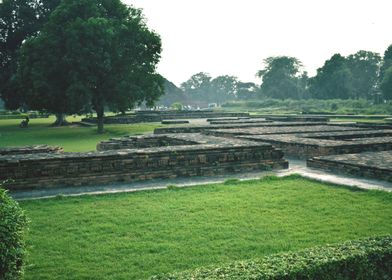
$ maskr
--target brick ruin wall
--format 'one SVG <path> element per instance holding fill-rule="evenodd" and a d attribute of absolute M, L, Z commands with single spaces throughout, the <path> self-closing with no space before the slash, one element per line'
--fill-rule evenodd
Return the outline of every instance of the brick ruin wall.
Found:
<path fill-rule="evenodd" d="M 328 172 L 347 175 L 370 178 L 392 182 L 392 151 L 384 151 L 382 152 L 367 152 L 356 154 L 351 154 L 334 156 L 316 157 L 307 160 L 307 166 L 311 168 L 321 169 Z"/>
<path fill-rule="evenodd" d="M 128 124 L 132 123 L 153 122 L 160 122 L 164 120 L 181 119 L 187 119 L 210 118 L 233 117 L 249 117 L 249 113 L 238 113 L 224 112 L 202 111 L 183 111 L 185 112 L 177 111 L 139 111 L 135 114 L 131 115 L 118 116 L 112 117 L 105 117 L 104 122 L 106 124 Z M 97 123 L 97 118 L 85 118 L 81 121 L 92 123 Z"/>
<path fill-rule="evenodd" d="M 59 186 L 101 185 L 118 182 L 130 182 L 158 178 L 169 178 L 195 176 L 208 176 L 229 173 L 268 170 L 278 168 L 288 168 L 288 162 L 283 159 L 283 152 L 274 148 L 270 145 L 243 141 L 225 144 L 212 144 L 177 146 L 121 150 L 85 153 L 68 153 L 58 154 L 54 153 L 5 156 L 0 156 L 0 180 L 12 179 L 14 181 L 6 187 L 13 190 Z M 225 142 L 223 138 L 219 141 Z"/>
<path fill-rule="evenodd" d="M 39 145 L 35 145 L 33 146 L 28 146 L 10 147 L 0 148 L 0 156 L 11 155 L 36 154 L 34 153 L 59 153 L 63 152 L 63 148 L 57 146 Z"/>

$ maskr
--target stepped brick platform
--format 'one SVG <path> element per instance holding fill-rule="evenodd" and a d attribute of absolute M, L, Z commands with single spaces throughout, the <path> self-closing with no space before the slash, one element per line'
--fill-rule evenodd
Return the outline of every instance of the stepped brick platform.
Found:
<path fill-rule="evenodd" d="M 267 116 L 266 118 L 267 120 L 276 121 L 295 122 L 303 121 L 308 122 L 318 122 L 322 121 L 327 122 L 329 121 L 329 117 L 323 116 L 304 116 L 294 115 L 292 116 Z"/>
<path fill-rule="evenodd" d="M 250 115 L 249 117 L 229 117 L 213 118 L 209 118 L 208 117 L 207 122 L 216 121 L 225 121 L 242 120 L 248 120 L 250 119 Z"/>
<path fill-rule="evenodd" d="M 298 127 L 303 126 L 308 126 L 327 125 L 327 122 L 264 122 L 256 122 L 254 123 L 245 123 L 231 124 L 209 125 L 193 126 L 191 125 L 187 126 L 167 127 L 157 128 L 154 130 L 154 134 L 159 134 L 182 133 L 198 133 L 207 131 L 211 130 L 222 129 L 238 129 L 256 127 L 287 127 L 294 126 Z"/>
<path fill-rule="evenodd" d="M 312 168 L 321 169 L 325 171 L 330 172 L 363 177 L 388 181 L 392 182 L 392 151 L 385 151 L 381 152 L 369 152 L 353 154 L 336 155 L 330 156 L 317 157 L 307 160 L 307 166 Z"/>
<path fill-rule="evenodd" d="M 134 114 L 129 114 L 121 116 L 117 116 L 105 117 L 104 122 L 107 124 L 126 124 L 146 122 L 160 122 L 164 120 L 179 119 L 219 118 L 222 117 L 249 117 L 248 113 L 217 112 L 209 110 L 197 110 L 193 111 L 138 111 Z M 85 118 L 81 121 L 92 123 L 97 123 L 97 118 Z"/>
<path fill-rule="evenodd" d="M 284 151 L 285 155 L 297 158 L 304 159 L 316 156 L 351 153 L 356 153 L 368 151 L 383 151 L 392 149 L 392 130 L 388 129 L 371 129 L 352 126 L 327 124 L 329 125 L 315 125 L 309 126 L 305 125 L 299 126 L 271 126 L 223 129 L 215 129 L 205 130 L 203 133 L 220 137 L 231 137 L 270 143 Z"/>
<path fill-rule="evenodd" d="M 164 124 L 185 124 L 190 122 L 187 120 L 178 120 L 172 119 L 174 120 L 162 120 L 161 123 Z"/>
<path fill-rule="evenodd" d="M 10 189 L 21 189 L 62 186 L 100 185 L 117 182 L 128 182 L 158 178 L 171 178 L 187 176 L 207 176 L 228 173 L 268 170 L 288 167 L 288 163 L 283 157 L 283 151 L 273 148 L 271 144 L 262 143 L 239 139 L 230 139 L 198 134 L 181 134 L 179 135 L 170 135 L 158 136 L 136 137 L 136 139 L 129 137 L 121 142 L 128 147 L 127 141 L 132 148 L 115 150 L 113 146 L 107 151 L 84 153 L 42 153 L 0 156 L 0 180 L 13 179 L 12 183 L 6 187 Z M 148 148 L 139 148 L 142 142 L 150 143 Z M 100 145 L 102 149 L 106 149 L 110 143 Z M 169 146 L 163 146 L 166 142 Z"/>
<path fill-rule="evenodd" d="M 334 125 L 321 125 L 317 123 L 312 123 L 312 125 L 306 125 L 303 123 L 298 123 L 301 124 L 297 126 L 293 125 L 273 125 L 276 123 L 272 123 L 267 125 L 256 127 L 249 127 L 245 128 L 243 127 L 239 128 L 225 129 L 210 129 L 205 132 L 206 134 L 218 136 L 231 137 L 241 135 L 257 135 L 280 134 L 294 134 L 304 132 L 313 132 L 318 131 L 322 132 L 349 131 L 359 131 L 364 129 L 353 127 L 349 127 Z"/>
<path fill-rule="evenodd" d="M 44 153 L 59 153 L 63 152 L 63 148 L 57 146 L 39 145 L 34 145 L 32 146 L 28 146 L 10 147 L 0 148 L 0 156 L 11 155 L 25 154 Z"/>
<path fill-rule="evenodd" d="M 224 124 L 238 124 L 255 123 L 272 123 L 272 121 L 263 119 L 259 118 L 261 119 L 248 119 L 230 120 L 226 120 L 212 121 L 208 122 L 213 125 Z"/>

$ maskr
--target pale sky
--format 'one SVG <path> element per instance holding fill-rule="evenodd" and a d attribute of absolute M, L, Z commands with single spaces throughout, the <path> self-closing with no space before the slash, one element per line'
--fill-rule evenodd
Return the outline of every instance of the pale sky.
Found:
<path fill-rule="evenodd" d="M 201 71 L 210 73 L 214 77 L 220 75 L 233 75 L 245 82 L 250 81 L 259 82 L 254 73 L 263 68 L 262 60 L 270 56 L 287 55 L 299 58 L 311 76 L 335 53 L 339 52 L 343 55 L 349 55 L 362 49 L 383 54 L 385 50 L 392 42 L 392 0 L 123 0 L 123 2 L 143 9 L 149 27 L 161 35 L 163 47 L 162 57 L 158 69 L 161 74 L 178 85 L 186 80 L 192 75 Z"/>

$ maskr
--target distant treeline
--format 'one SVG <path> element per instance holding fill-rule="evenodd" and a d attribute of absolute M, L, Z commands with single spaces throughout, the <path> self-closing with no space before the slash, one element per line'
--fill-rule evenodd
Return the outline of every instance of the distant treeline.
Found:
<path fill-rule="evenodd" d="M 294 57 L 284 56 L 269 57 L 263 60 L 264 68 L 258 71 L 256 75 L 261 79 L 261 86 L 251 82 L 242 82 L 237 77 L 225 75 L 213 78 L 207 73 L 201 72 L 192 76 L 178 87 L 169 81 L 165 82 L 166 94 L 160 99 L 159 104 L 169 105 L 175 102 L 180 102 L 184 104 L 203 105 L 210 103 L 222 104 L 229 101 L 240 100 L 254 100 L 267 98 L 284 99 L 363 99 L 378 103 L 392 99 L 392 45 L 390 45 L 382 57 L 379 53 L 361 50 L 356 53 L 346 57 L 339 54 L 335 54 L 325 62 L 323 66 L 317 69 L 317 75 L 309 77 L 300 60 Z"/>

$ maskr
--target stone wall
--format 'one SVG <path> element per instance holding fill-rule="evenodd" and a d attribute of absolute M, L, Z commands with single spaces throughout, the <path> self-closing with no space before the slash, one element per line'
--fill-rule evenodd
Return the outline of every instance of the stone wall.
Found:
<path fill-rule="evenodd" d="M 296 115 L 298 116 L 270 116 L 266 117 L 267 120 L 276 121 L 295 122 L 301 121 L 308 122 L 319 122 L 324 121 L 322 122 L 327 122 L 329 121 L 329 117 L 323 116 L 300 116 Z"/>
<path fill-rule="evenodd" d="M 128 149 L 86 153 L 68 153 L 58 154 L 54 153 L 5 156 L 0 156 L 0 180 L 11 179 L 15 181 L 7 187 L 14 190 L 19 189 L 65 186 L 99 185 L 120 182 L 128 182 L 158 178 L 169 178 L 195 176 L 208 176 L 226 173 L 244 172 L 280 168 L 287 168 L 288 164 L 283 158 L 283 152 L 274 148 L 269 144 L 252 142 L 244 140 L 232 139 L 227 139 L 197 134 L 191 134 L 186 137 L 179 135 L 177 140 L 187 140 L 199 142 L 195 145 L 188 145 L 135 149 Z"/>
<path fill-rule="evenodd" d="M 179 119 L 188 119 L 209 118 L 232 117 L 249 117 L 249 113 L 237 113 L 225 112 L 203 111 L 139 111 L 133 114 L 121 116 L 105 117 L 104 122 L 107 124 L 126 124 L 146 122 L 160 122 L 164 120 Z M 97 123 L 97 118 L 85 118 L 81 121 L 92 123 Z"/>
<path fill-rule="evenodd" d="M 392 151 L 385 151 L 383 152 L 370 152 L 354 154 L 349 154 L 333 156 L 317 157 L 307 160 L 307 166 L 312 168 L 321 169 L 328 172 L 348 175 L 384 180 L 392 182 Z"/>
<path fill-rule="evenodd" d="M 59 153 L 63 152 L 63 148 L 57 146 L 39 145 L 34 145 L 32 146 L 28 146 L 10 147 L 0 148 L 0 156 L 11 155 L 25 154 L 44 153 Z"/>
<path fill-rule="evenodd" d="M 348 141 L 336 140 L 315 139 L 303 137 L 301 135 L 290 134 L 286 135 L 258 135 L 238 136 L 239 138 L 256 141 L 267 142 L 278 148 L 283 150 L 285 156 L 298 158 L 301 159 L 306 159 L 319 156 L 356 153 L 371 151 L 383 151 L 392 150 L 392 137 L 384 137 L 364 138 L 348 139 Z"/>
<path fill-rule="evenodd" d="M 103 151 L 123 149 L 137 149 L 144 148 L 161 147 L 168 146 L 191 145 L 195 145 L 199 143 L 195 141 L 186 140 L 165 135 L 150 135 L 146 136 L 132 136 L 117 138 L 113 138 L 109 140 L 105 141 L 101 141 L 101 142 L 97 144 L 97 151 Z"/>
<path fill-rule="evenodd" d="M 154 134 L 164 134 L 187 133 L 197 133 L 204 132 L 212 130 L 221 129 L 237 129 L 257 127 L 289 127 L 296 126 L 294 127 L 308 126 L 312 126 L 325 125 L 328 123 L 322 122 L 290 122 L 292 123 L 286 122 L 253 122 L 255 123 L 223 124 L 216 125 L 210 124 L 212 125 L 207 125 L 191 126 L 193 125 L 185 126 L 167 127 L 157 128 L 154 130 Z"/>

